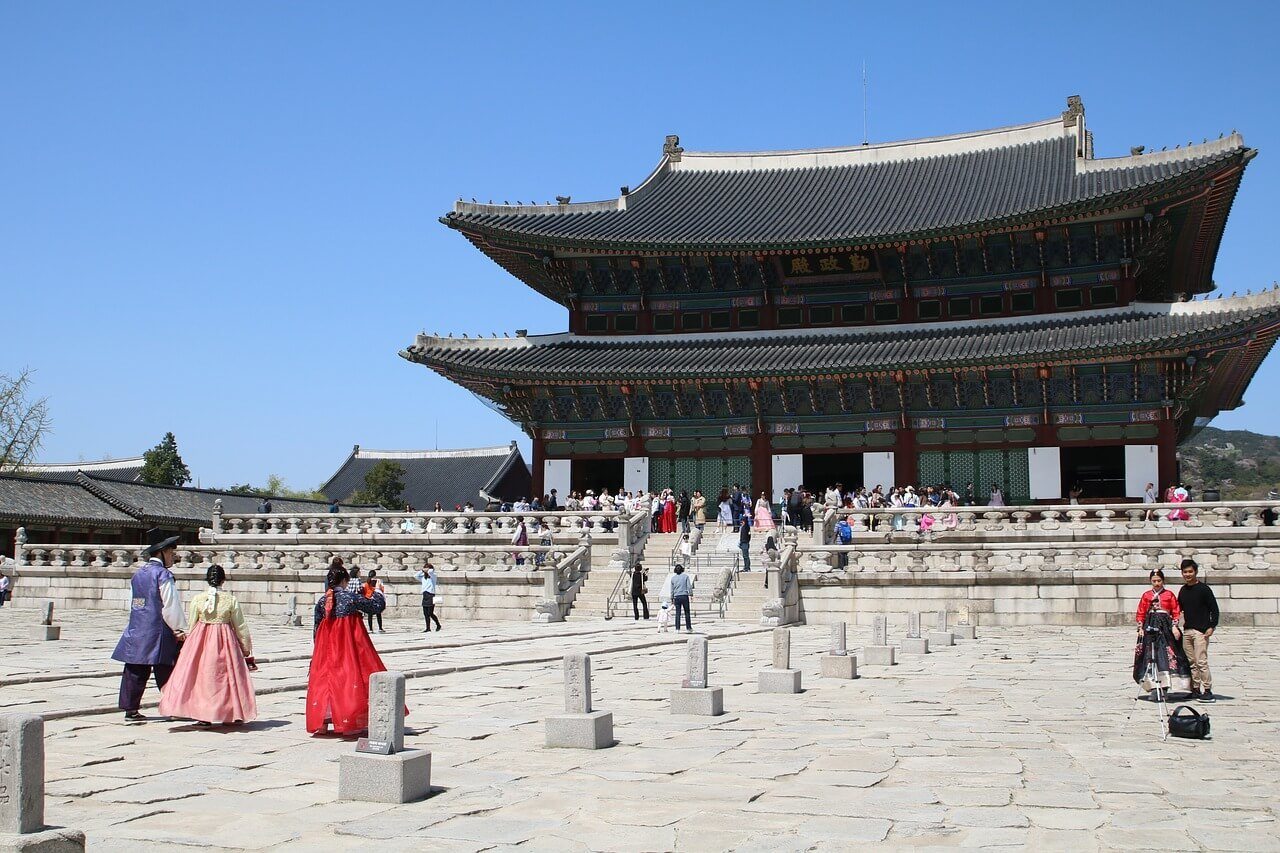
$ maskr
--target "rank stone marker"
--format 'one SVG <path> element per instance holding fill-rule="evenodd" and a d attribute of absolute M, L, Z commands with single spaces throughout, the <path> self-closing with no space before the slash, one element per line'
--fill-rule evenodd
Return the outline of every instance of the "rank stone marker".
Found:
<path fill-rule="evenodd" d="M 723 714 L 723 687 L 708 687 L 708 659 L 709 641 L 705 635 L 695 635 L 689 639 L 687 654 L 687 676 L 682 687 L 673 689 L 671 693 L 671 710 L 673 714 L 688 714 L 708 716 L 717 716 Z"/>
<path fill-rule="evenodd" d="M 823 677 L 847 679 L 853 679 L 857 677 L 857 657 L 848 654 L 846 644 L 846 623 L 842 621 L 831 624 L 831 644 L 829 653 L 821 658 L 821 673 Z"/>
<path fill-rule="evenodd" d="M 903 638 L 901 646 L 904 654 L 929 654 L 929 640 L 921 636 L 921 614 L 917 612 L 909 612 L 906 636 Z"/>
<path fill-rule="evenodd" d="M 773 659 L 771 668 L 759 672 L 758 693 L 787 693 L 792 694 L 801 692 L 801 670 L 790 668 L 790 629 L 782 627 L 773 629 L 772 636 Z"/>
<path fill-rule="evenodd" d="M 564 656 L 565 702 L 566 714 L 547 717 L 546 722 L 545 747 L 553 748 L 603 749 L 614 745 L 612 712 L 592 710 L 591 691 L 590 657 L 584 653 L 571 653 Z"/>
<path fill-rule="evenodd" d="M 400 804 L 422 799 L 430 792 L 431 752 L 423 749 L 404 749 L 405 675 L 398 672 L 379 672 L 372 675 L 369 682 L 369 721 L 368 736 L 358 741 L 356 752 L 341 754 L 339 764 L 339 799 Z"/>
<path fill-rule="evenodd" d="M 83 853 L 86 844 L 83 833 L 71 830 L 46 828 L 44 824 L 44 730 L 42 717 L 32 715 L 12 714 L 0 717 L 0 852 L 23 851 L 27 853 Z"/>
<path fill-rule="evenodd" d="M 40 641 L 60 640 L 61 627 L 53 624 L 54 603 L 46 600 L 41 609 L 41 621 L 33 633 L 33 639 Z"/>
<path fill-rule="evenodd" d="M 951 631 L 948 628 L 948 611 L 944 608 L 937 611 L 937 628 L 929 633 L 929 641 L 936 647 L 953 646 L 955 638 Z"/>
<path fill-rule="evenodd" d="M 959 610 L 959 621 L 952 631 L 956 639 L 961 639 L 972 640 L 976 639 L 976 620 L 971 615 L 968 606 L 962 606 Z"/>
<path fill-rule="evenodd" d="M 874 616 L 873 627 L 873 644 L 864 647 L 863 652 L 865 663 L 869 665 L 886 665 L 891 666 L 896 664 L 896 647 L 888 645 L 887 628 L 887 617 L 882 615 Z"/>

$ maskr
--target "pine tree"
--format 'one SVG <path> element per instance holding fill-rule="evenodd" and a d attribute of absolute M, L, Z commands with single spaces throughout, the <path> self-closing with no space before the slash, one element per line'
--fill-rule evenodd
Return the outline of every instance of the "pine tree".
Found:
<path fill-rule="evenodd" d="M 352 495 L 351 502 L 361 504 L 376 504 L 391 510 L 403 509 L 402 493 L 404 488 L 401 478 L 405 473 L 405 469 L 398 463 L 386 459 L 377 461 L 365 476 L 365 486 Z"/>
<path fill-rule="evenodd" d="M 141 475 L 142 480 L 147 483 L 160 485 L 181 486 L 191 481 L 190 471 L 179 455 L 175 435 L 168 431 L 157 446 L 145 452 L 143 457 L 144 463 Z"/>

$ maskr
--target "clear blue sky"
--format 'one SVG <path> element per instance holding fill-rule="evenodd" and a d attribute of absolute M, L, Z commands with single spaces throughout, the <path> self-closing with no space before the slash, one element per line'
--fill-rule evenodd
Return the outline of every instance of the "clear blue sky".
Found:
<path fill-rule="evenodd" d="M 678 133 L 689 150 L 790 148 L 849 144 L 862 139 L 860 64 L 868 62 L 871 141 L 950 133 L 1036 120 L 1063 110 L 1067 94 L 1082 94 L 1099 157 L 1178 144 L 1238 128 L 1261 155 L 1247 169 L 1218 260 L 1215 278 L 1226 293 L 1269 286 L 1276 275 L 1274 222 L 1280 190 L 1277 17 L 1273 4 L 1233 3 L 1226 12 L 1194 3 L 1066 5 L 1019 3 L 864 3 L 247 3 L 39 2 L 0 5 L 0 372 L 33 367 L 38 393 L 50 397 L 55 426 L 42 458 L 50 462 L 139 454 L 172 429 L 185 459 L 204 485 L 262 482 L 274 471 L 301 488 L 326 480 L 356 443 L 372 448 L 430 448 L 441 448 L 506 443 L 519 431 L 458 387 L 396 355 L 419 332 L 563 331 L 565 311 L 530 291 L 437 221 L 459 195 L 486 200 L 614 197 L 622 184 L 637 185 L 658 161 L 664 133 Z M 1277 360 L 1273 355 L 1253 383 L 1247 406 L 1215 423 L 1275 433 Z"/>

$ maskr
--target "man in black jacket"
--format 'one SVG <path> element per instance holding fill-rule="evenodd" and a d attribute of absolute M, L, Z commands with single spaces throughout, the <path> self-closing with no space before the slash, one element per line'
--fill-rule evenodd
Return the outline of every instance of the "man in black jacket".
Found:
<path fill-rule="evenodd" d="M 1192 698 L 1208 702 L 1214 701 L 1207 655 L 1208 641 L 1213 634 L 1219 621 L 1220 611 L 1214 595 L 1209 586 L 1198 579 L 1198 564 L 1188 557 L 1181 562 L 1181 572 L 1184 583 L 1178 594 L 1178 603 L 1183 615 L 1183 629 L 1182 644 L 1191 666 Z"/>

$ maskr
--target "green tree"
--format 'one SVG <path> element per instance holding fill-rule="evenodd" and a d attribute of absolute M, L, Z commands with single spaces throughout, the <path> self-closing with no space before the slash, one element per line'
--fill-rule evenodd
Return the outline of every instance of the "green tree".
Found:
<path fill-rule="evenodd" d="M 141 475 L 142 480 L 147 483 L 160 485 L 181 486 L 191 481 L 190 471 L 179 455 L 175 435 L 168 431 L 157 446 L 145 452 L 143 457 L 144 463 Z"/>
<path fill-rule="evenodd" d="M 352 495 L 351 502 L 361 504 L 376 504 L 388 509 L 394 510 L 403 509 L 402 493 L 404 487 L 401 479 L 405 473 L 404 468 L 396 462 L 384 459 L 377 462 L 366 474 L 364 487 Z"/>

